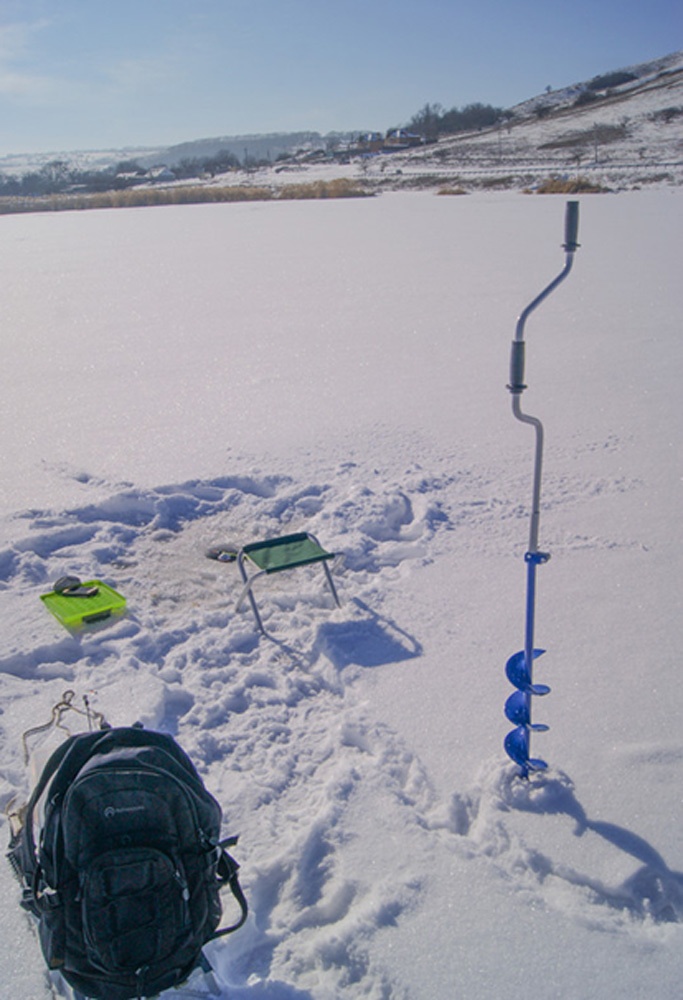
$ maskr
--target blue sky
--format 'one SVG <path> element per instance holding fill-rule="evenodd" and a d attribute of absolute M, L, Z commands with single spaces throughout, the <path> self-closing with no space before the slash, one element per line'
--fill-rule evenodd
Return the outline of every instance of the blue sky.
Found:
<path fill-rule="evenodd" d="M 507 107 L 542 92 L 546 86 L 559 87 L 683 48 L 683 3 L 679 0 L 458 0 L 0 0 L 0 154 L 118 148 L 175 143 L 201 137 L 282 131 L 384 129 L 404 123 L 428 101 L 448 108 L 476 101 Z"/>

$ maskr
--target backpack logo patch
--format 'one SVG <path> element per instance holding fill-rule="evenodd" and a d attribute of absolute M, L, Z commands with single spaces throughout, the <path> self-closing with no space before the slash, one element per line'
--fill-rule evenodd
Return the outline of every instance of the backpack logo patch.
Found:
<path fill-rule="evenodd" d="M 143 805 L 123 807 L 116 807 L 109 805 L 103 810 L 103 814 L 106 819 L 111 819 L 120 814 L 138 812 L 145 812 L 145 806 Z"/>

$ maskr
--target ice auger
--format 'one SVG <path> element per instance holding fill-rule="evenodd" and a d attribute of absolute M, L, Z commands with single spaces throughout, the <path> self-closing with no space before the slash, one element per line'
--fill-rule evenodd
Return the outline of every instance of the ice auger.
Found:
<path fill-rule="evenodd" d="M 547 685 L 535 684 L 533 680 L 533 661 L 545 651 L 534 647 L 536 568 L 549 560 L 549 553 L 538 550 L 544 431 L 540 420 L 523 412 L 521 406 L 521 395 L 527 387 L 524 383 L 525 349 L 524 333 L 526 322 L 533 311 L 548 297 L 569 274 L 578 242 L 579 203 L 573 200 L 566 203 L 565 224 L 565 266 L 555 279 L 523 310 L 518 319 L 510 356 L 510 381 L 507 387 L 512 395 L 512 407 L 514 416 L 523 423 L 529 424 L 535 429 L 535 450 L 532 501 L 528 550 L 524 557 L 527 567 L 526 582 L 526 616 L 524 649 L 509 658 L 506 665 L 507 678 L 516 690 L 505 703 L 505 715 L 516 727 L 505 736 L 504 747 L 509 757 L 520 766 L 522 777 L 527 778 L 530 771 L 546 769 L 546 762 L 530 755 L 530 733 L 546 731 L 548 726 L 532 722 L 532 697 L 548 694 L 550 689 Z"/>

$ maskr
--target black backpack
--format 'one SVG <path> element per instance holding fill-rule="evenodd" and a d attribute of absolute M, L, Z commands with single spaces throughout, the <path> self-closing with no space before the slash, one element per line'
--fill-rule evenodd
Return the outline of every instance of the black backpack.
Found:
<path fill-rule="evenodd" d="M 237 878 L 238 865 L 225 849 L 237 840 L 220 841 L 221 808 L 205 787 L 188 756 L 170 736 L 134 727 L 104 730 L 70 737 L 51 755 L 27 806 L 24 826 L 10 845 L 9 859 L 23 886 L 22 905 L 38 919 L 41 947 L 49 968 L 58 970 L 78 992 L 99 1000 L 129 1000 L 153 995 L 185 980 L 196 966 L 205 962 L 201 947 L 210 940 L 238 929 L 247 918 L 247 905 Z M 242 911 L 239 921 L 219 930 L 222 911 L 219 889 L 228 883 Z M 47 788 L 45 811 L 38 849 L 34 841 L 34 810 Z"/>

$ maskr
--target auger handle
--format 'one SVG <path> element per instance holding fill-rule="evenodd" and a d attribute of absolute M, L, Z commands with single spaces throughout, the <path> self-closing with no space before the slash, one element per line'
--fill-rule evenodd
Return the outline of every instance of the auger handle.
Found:
<path fill-rule="evenodd" d="M 566 252 L 573 252 L 580 246 L 577 241 L 579 220 L 579 201 L 569 201 L 566 203 L 565 222 L 565 240 L 563 246 Z"/>

